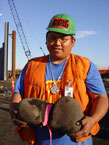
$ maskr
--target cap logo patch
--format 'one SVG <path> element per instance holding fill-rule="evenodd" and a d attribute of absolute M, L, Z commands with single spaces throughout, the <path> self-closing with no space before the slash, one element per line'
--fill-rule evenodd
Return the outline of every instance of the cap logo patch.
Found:
<path fill-rule="evenodd" d="M 66 28 L 66 30 L 69 26 L 70 25 L 69 20 L 67 20 L 63 18 L 54 18 L 53 17 L 52 22 L 50 26 L 51 27 L 62 28 Z"/>

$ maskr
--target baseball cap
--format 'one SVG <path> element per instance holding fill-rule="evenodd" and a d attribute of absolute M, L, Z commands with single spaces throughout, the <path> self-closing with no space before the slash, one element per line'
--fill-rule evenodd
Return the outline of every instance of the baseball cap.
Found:
<path fill-rule="evenodd" d="M 75 35 L 75 22 L 74 21 L 69 15 L 65 14 L 58 14 L 53 17 L 52 18 L 49 23 L 48 27 L 47 28 L 48 31 L 52 31 L 65 34 L 74 35 Z"/>

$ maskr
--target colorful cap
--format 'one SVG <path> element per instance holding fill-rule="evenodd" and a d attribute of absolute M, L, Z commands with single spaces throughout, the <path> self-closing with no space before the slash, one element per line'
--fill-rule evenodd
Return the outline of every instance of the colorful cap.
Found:
<path fill-rule="evenodd" d="M 48 31 L 52 31 L 61 33 L 66 34 L 74 35 L 75 33 L 75 23 L 73 19 L 69 16 L 65 14 L 58 14 L 56 15 L 51 19 L 49 24 L 47 28 Z"/>

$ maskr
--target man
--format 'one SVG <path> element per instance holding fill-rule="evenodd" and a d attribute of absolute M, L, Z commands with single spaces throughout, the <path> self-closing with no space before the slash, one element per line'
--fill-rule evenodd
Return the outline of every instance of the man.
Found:
<path fill-rule="evenodd" d="M 27 98 L 39 98 L 43 100 L 48 103 L 54 104 L 57 100 L 63 96 L 67 96 L 66 94 L 70 95 L 71 97 L 75 98 L 80 105 L 85 115 L 85 116 L 82 120 L 77 122 L 77 125 L 82 125 L 82 129 L 75 133 L 67 135 L 55 130 L 52 130 L 52 141 L 53 145 L 92 145 L 92 140 L 91 135 L 95 135 L 99 131 L 99 127 L 98 122 L 103 118 L 107 111 L 108 107 L 108 100 L 101 77 L 96 68 L 94 64 L 87 58 L 73 54 L 71 54 L 72 48 L 75 44 L 76 39 L 74 38 L 75 32 L 75 24 L 72 18 L 65 14 L 58 14 L 53 17 L 50 22 L 47 28 L 48 31 L 46 35 L 46 42 L 47 48 L 49 52 L 49 55 L 43 57 L 35 58 L 29 61 L 26 65 L 21 73 L 19 78 L 17 81 L 15 89 L 12 98 L 10 110 L 12 118 L 15 124 L 21 126 L 17 130 L 19 133 L 21 138 L 26 141 L 31 145 L 49 145 L 50 141 L 49 132 L 47 127 L 40 127 L 36 128 L 26 127 L 26 123 L 23 123 L 16 119 L 16 111 L 17 105 L 22 99 Z"/>

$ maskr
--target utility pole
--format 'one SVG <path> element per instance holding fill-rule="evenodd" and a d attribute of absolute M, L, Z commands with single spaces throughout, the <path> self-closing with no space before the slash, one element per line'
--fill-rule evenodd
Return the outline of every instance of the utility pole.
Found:
<path fill-rule="evenodd" d="M 9 22 L 5 22 L 5 32 L 4 45 L 4 80 L 8 80 L 8 38 L 9 26 Z"/>
<path fill-rule="evenodd" d="M 16 76 L 16 71 L 15 73 L 16 68 L 15 70 L 16 66 L 16 31 L 13 31 L 12 34 L 12 76 L 15 82 Z"/>

